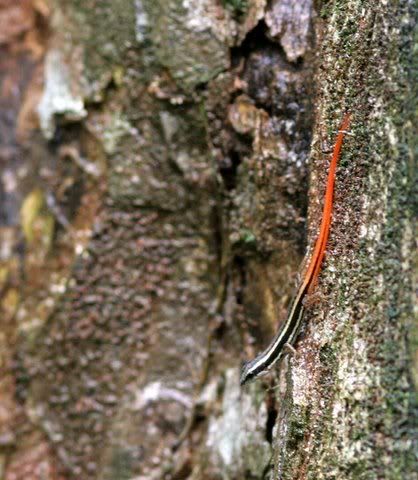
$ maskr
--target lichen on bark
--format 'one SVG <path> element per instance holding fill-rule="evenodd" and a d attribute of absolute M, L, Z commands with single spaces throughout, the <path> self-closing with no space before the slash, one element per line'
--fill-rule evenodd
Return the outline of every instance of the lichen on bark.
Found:
<path fill-rule="evenodd" d="M 350 478 L 354 479 L 415 477 L 416 471 L 413 455 L 411 415 L 413 394 L 410 379 L 411 359 L 407 339 L 411 332 L 411 292 L 409 258 L 411 246 L 411 198 L 409 165 L 412 133 L 411 80 L 410 76 L 413 15 L 409 2 L 387 4 L 383 9 L 361 2 L 339 2 L 323 8 L 324 21 L 317 25 L 319 44 L 318 101 L 320 108 L 314 144 L 319 145 L 319 137 L 333 138 L 342 111 L 352 111 L 351 137 L 347 138 L 339 168 L 331 237 L 327 251 L 328 257 L 318 291 L 321 297 L 309 314 L 306 338 L 299 343 L 298 354 L 292 361 L 291 388 L 287 395 L 287 415 L 278 431 L 276 457 L 278 478 Z M 318 146 L 314 153 L 317 166 L 321 158 Z M 409 436 L 401 425 L 409 425 Z"/>
<path fill-rule="evenodd" d="M 10 271 L 18 272 L 16 257 L 1 265 L 2 311 L 7 315 L 5 336 L 0 337 L 0 347 L 15 360 L 0 395 L 10 418 L 0 436 L 5 480 L 20 479 L 43 468 L 48 480 L 170 478 L 384 479 L 413 478 L 410 355 L 405 338 L 410 334 L 410 257 L 412 237 L 410 201 L 412 113 L 410 63 L 413 11 L 407 1 L 376 4 L 368 1 L 302 2 L 277 1 L 159 0 L 51 0 L 49 53 L 44 86 L 44 137 L 38 129 L 28 157 L 39 172 L 54 170 L 54 175 L 34 177 L 14 210 L 22 213 L 21 226 L 25 239 L 24 269 L 32 279 L 17 293 L 25 278 L 11 282 Z M 241 391 L 238 383 L 240 362 L 262 349 L 285 318 L 304 248 L 312 244 L 319 222 L 328 156 L 344 111 L 353 113 L 339 165 L 331 237 L 316 293 L 309 298 L 296 354 L 287 357 L 271 375 Z M 310 222 L 305 229 L 308 198 Z"/>

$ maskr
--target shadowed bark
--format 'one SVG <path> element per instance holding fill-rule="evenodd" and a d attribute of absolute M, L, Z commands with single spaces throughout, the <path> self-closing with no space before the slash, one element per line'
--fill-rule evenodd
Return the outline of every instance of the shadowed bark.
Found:
<path fill-rule="evenodd" d="M 415 479 L 417 468 L 414 458 L 414 366 L 412 300 L 413 197 L 412 192 L 414 108 L 412 38 L 416 17 L 411 2 L 252 0 L 49 0 L 0 2 L 0 37 L 0 170 L 0 292 L 1 298 L 0 479 L 96 480 L 183 479 Z M 265 347 L 286 315 L 306 250 L 310 252 L 318 231 L 329 157 L 343 113 L 353 114 L 337 171 L 334 213 L 325 261 L 316 290 L 305 301 L 306 312 L 294 355 L 287 355 L 267 377 L 240 389 L 239 365 Z"/>

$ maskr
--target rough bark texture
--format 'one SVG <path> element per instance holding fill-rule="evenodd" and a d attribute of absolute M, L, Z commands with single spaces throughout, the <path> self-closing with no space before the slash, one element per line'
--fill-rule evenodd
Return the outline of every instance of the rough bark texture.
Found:
<path fill-rule="evenodd" d="M 412 303 L 412 139 L 414 116 L 412 41 L 415 13 L 411 2 L 252 0 L 0 0 L 0 228 L 1 359 L 0 408 L 0 480 L 285 479 L 417 479 L 414 461 Z M 305 249 L 313 243 L 319 223 L 329 153 L 344 111 L 352 112 L 351 136 L 346 137 L 338 170 L 332 231 L 317 291 L 309 298 L 296 354 L 286 357 L 270 376 L 241 390 L 238 382 L 240 362 L 263 348 L 285 317 Z"/>
<path fill-rule="evenodd" d="M 353 112 L 352 137 L 346 141 L 338 175 L 335 210 L 326 266 L 318 291 L 319 298 L 307 316 L 306 336 L 300 343 L 289 374 L 283 421 L 279 425 L 276 438 L 276 477 L 281 478 L 348 478 L 357 479 L 380 478 L 416 478 L 411 432 L 412 404 L 410 368 L 411 352 L 407 339 L 412 327 L 410 270 L 411 226 L 411 173 L 413 168 L 411 148 L 412 129 L 410 33 L 413 25 L 409 2 L 390 2 L 384 6 L 365 2 L 351 2 L 323 4 L 317 24 L 318 56 L 318 122 L 315 130 L 313 154 L 315 165 L 320 162 L 319 140 L 321 135 L 331 139 L 329 120 L 343 109 Z M 313 185 L 320 184 L 314 174 Z"/>

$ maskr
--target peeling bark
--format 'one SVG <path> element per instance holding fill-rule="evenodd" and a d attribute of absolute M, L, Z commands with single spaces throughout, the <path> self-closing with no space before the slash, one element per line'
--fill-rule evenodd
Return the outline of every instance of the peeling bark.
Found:
<path fill-rule="evenodd" d="M 0 144 L 0 235 L 0 353 L 3 381 L 0 385 L 0 480 L 262 479 L 415 479 L 412 362 L 412 131 L 413 120 L 412 35 L 415 16 L 411 2 L 322 2 L 278 0 L 104 0 L 0 1 Z M 315 294 L 310 295 L 295 355 L 286 357 L 269 376 L 240 390 L 239 363 L 262 349 L 285 318 L 305 249 L 309 249 L 319 224 L 329 152 L 344 111 L 352 111 L 352 123 L 338 168 L 334 212 L 326 259 Z"/>

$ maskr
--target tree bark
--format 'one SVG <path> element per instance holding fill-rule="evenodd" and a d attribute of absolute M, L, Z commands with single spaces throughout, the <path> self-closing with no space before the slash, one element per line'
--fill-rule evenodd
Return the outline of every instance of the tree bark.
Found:
<path fill-rule="evenodd" d="M 418 479 L 414 451 L 417 372 L 412 310 L 413 186 L 413 131 L 415 103 L 412 48 L 416 13 L 411 2 L 252 0 L 23 0 L 16 2 L 4 1 L 0 6 L 0 49 L 0 167 L 2 172 L 0 228 L 1 364 L 3 381 L 0 386 L 0 480 L 281 479 Z M 267 377 L 240 389 L 239 365 L 262 349 L 286 317 L 305 251 L 311 252 L 319 226 L 330 151 L 345 111 L 353 115 L 338 167 L 331 233 L 318 284 L 305 303 L 306 311 L 294 354 L 286 356 Z"/>

